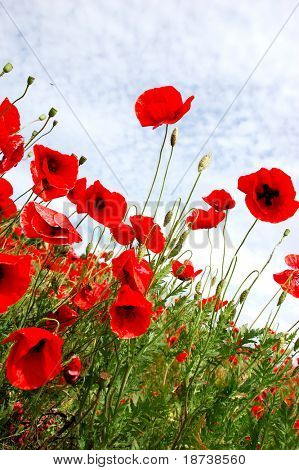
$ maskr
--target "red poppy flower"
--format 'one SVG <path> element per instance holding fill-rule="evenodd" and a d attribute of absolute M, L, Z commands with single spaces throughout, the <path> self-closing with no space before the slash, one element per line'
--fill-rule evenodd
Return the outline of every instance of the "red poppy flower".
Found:
<path fill-rule="evenodd" d="M 294 424 L 293 427 L 293 428 L 299 436 L 299 419 L 297 419 Z"/>
<path fill-rule="evenodd" d="M 73 325 L 77 320 L 78 319 L 78 315 L 76 311 L 66 305 L 61 305 L 55 313 L 51 313 L 47 315 L 47 318 L 50 318 L 59 322 L 59 326 L 58 331 L 59 333 L 65 331 L 68 327 Z M 58 325 L 56 321 L 47 320 L 47 325 L 48 329 L 52 330 L 56 329 Z"/>
<path fill-rule="evenodd" d="M 0 222 L 1 222 L 3 218 L 7 219 L 16 215 L 17 209 L 16 205 L 10 197 L 13 193 L 13 189 L 11 184 L 6 180 L 4 178 L 0 178 Z"/>
<path fill-rule="evenodd" d="M 110 290 L 108 282 L 104 280 L 104 282 L 100 284 L 93 282 L 86 285 L 81 288 L 79 292 L 75 295 L 73 299 L 73 303 L 80 308 L 85 311 L 90 309 L 97 303 L 102 302 L 108 298 L 110 294 Z"/>
<path fill-rule="evenodd" d="M 174 276 L 183 281 L 185 280 L 189 280 L 193 279 L 203 271 L 199 270 L 195 271 L 192 263 L 190 260 L 186 260 L 182 263 L 177 260 L 172 262 L 172 272 Z"/>
<path fill-rule="evenodd" d="M 45 202 L 66 195 L 70 189 L 74 187 L 77 178 L 78 170 L 78 158 L 74 155 L 66 155 L 41 145 L 35 145 L 33 149 L 35 158 L 30 167 L 34 184 L 33 191 L 41 197 Z"/>
<path fill-rule="evenodd" d="M 71 361 L 64 367 L 63 371 L 63 375 L 66 382 L 70 384 L 74 384 L 78 379 L 80 375 L 82 366 L 80 358 L 76 356 L 71 359 Z"/>
<path fill-rule="evenodd" d="M 53 210 L 34 202 L 29 202 L 24 208 L 21 214 L 20 223 L 24 233 L 29 238 L 41 238 L 44 242 L 56 245 L 64 245 L 82 241 L 80 234 L 75 229 L 66 216 Z"/>
<path fill-rule="evenodd" d="M 145 245 L 149 250 L 155 253 L 160 253 L 163 249 L 165 245 L 165 238 L 161 231 L 159 225 L 155 223 L 153 218 L 145 216 L 139 215 L 129 217 L 134 230 L 136 238 L 140 243 Z"/>
<path fill-rule="evenodd" d="M 245 202 L 249 210 L 253 216 L 260 220 L 272 223 L 277 223 L 286 220 L 294 215 L 298 208 L 299 204 L 295 199 L 296 193 L 290 177 L 281 170 L 274 168 L 270 170 L 263 168 L 255 173 L 240 177 L 238 181 L 238 189 L 246 194 Z"/>
<path fill-rule="evenodd" d="M 237 366 L 239 361 L 237 356 L 235 355 L 231 355 L 228 359 L 230 363 L 231 361 L 232 365 Z"/>
<path fill-rule="evenodd" d="M 59 337 L 46 330 L 40 328 L 30 327 L 21 329 L 9 335 L 2 343 L 14 342 L 8 357 L 6 364 L 6 373 L 8 381 L 15 387 L 24 390 L 32 390 L 40 387 L 52 380 L 61 372 L 61 356 L 63 340 Z"/>
<path fill-rule="evenodd" d="M 134 241 L 135 237 L 135 233 L 133 229 L 130 225 L 124 223 L 120 223 L 117 227 L 113 228 L 110 229 L 112 235 L 118 243 L 124 246 L 130 245 Z"/>
<path fill-rule="evenodd" d="M 202 209 L 194 209 L 191 214 L 191 215 L 187 217 L 186 222 L 190 226 L 192 230 L 203 229 L 207 229 L 216 228 L 221 221 L 225 218 L 225 212 L 221 211 L 216 211 L 213 207 L 207 211 Z"/>
<path fill-rule="evenodd" d="M 32 258 L 29 256 L 22 256 L 3 254 L 0 254 L 0 313 L 6 312 L 9 306 L 14 304 L 19 301 L 26 292 L 29 286 L 31 280 L 30 271 Z"/>
<path fill-rule="evenodd" d="M 110 322 L 111 330 L 123 339 L 129 339 L 143 335 L 148 330 L 153 312 L 151 303 L 139 292 L 131 289 L 131 287 L 127 285 L 123 285 L 119 290 L 117 298 L 110 308 Z"/>
<path fill-rule="evenodd" d="M 20 129 L 20 117 L 17 109 L 6 97 L 0 106 L 0 150 L 3 154 L 0 163 L 0 173 L 4 173 L 13 167 L 17 165 L 22 158 L 24 153 L 24 141 L 22 136 L 17 134 Z"/>
<path fill-rule="evenodd" d="M 234 208 L 236 203 L 229 193 L 223 189 L 221 190 L 215 190 L 211 192 L 208 196 L 204 197 L 203 198 L 204 201 L 213 208 L 218 211 L 223 211 L 228 210 Z"/>
<path fill-rule="evenodd" d="M 182 101 L 182 97 L 178 90 L 177 90 L 172 86 L 166 86 L 152 89 L 146 91 L 139 96 L 135 104 L 135 111 L 138 119 L 143 127 L 152 126 L 155 128 L 163 124 L 173 124 L 180 120 L 190 109 L 192 100 L 194 99 L 194 96 L 189 97 L 185 102 Z"/>
<path fill-rule="evenodd" d="M 177 362 L 181 363 L 186 361 L 188 357 L 189 354 L 188 354 L 187 350 L 185 350 L 181 352 L 176 355 L 176 358 Z"/>
<path fill-rule="evenodd" d="M 274 274 L 273 277 L 276 282 L 281 285 L 282 289 L 296 298 L 299 298 L 299 255 L 292 255 L 285 256 L 285 261 L 288 266 L 293 269 L 288 269 L 280 273 Z"/>
<path fill-rule="evenodd" d="M 113 275 L 124 284 L 129 285 L 133 290 L 137 290 L 143 294 L 145 293 L 151 281 L 153 274 L 153 272 L 149 264 L 146 260 L 142 260 L 139 262 L 134 249 L 124 251 L 119 257 L 112 259 L 112 267 Z"/>
<path fill-rule="evenodd" d="M 86 191 L 87 212 L 92 218 L 105 226 L 109 227 L 109 228 L 118 226 L 122 221 L 125 215 L 127 208 L 127 204 L 124 197 L 120 194 L 116 192 L 111 192 L 103 186 L 99 181 L 95 181 L 93 185 L 89 186 Z"/>
<path fill-rule="evenodd" d="M 199 300 L 199 305 L 202 309 L 203 308 L 207 305 L 211 304 L 211 305 L 216 312 L 228 304 L 228 301 L 220 301 L 222 300 L 216 297 L 218 296 L 212 296 L 207 298 Z"/>
<path fill-rule="evenodd" d="M 86 190 L 87 181 L 85 177 L 84 178 L 78 179 L 75 184 L 73 188 L 68 192 L 67 196 L 70 201 L 74 204 L 76 205 L 77 212 L 78 214 L 83 213 L 87 213 L 87 209 Z"/>
<path fill-rule="evenodd" d="M 255 405 L 251 408 L 251 412 L 254 417 L 258 420 L 263 416 L 264 410 L 264 406 L 262 405 Z"/>

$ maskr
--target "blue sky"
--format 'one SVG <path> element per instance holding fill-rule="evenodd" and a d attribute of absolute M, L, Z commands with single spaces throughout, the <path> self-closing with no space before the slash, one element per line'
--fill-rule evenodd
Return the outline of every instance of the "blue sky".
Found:
<path fill-rule="evenodd" d="M 28 95 L 19 105 L 23 123 L 27 123 L 52 106 L 57 107 L 59 124 L 52 135 L 45 140 L 46 144 L 63 152 L 84 155 L 89 159 L 81 171 L 91 182 L 97 178 L 109 188 L 123 193 L 130 202 L 144 200 L 154 170 L 164 129 L 141 128 L 134 114 L 134 101 L 145 89 L 170 84 L 179 89 L 184 97 L 196 95 L 191 110 L 179 123 L 179 137 L 165 193 L 165 202 L 187 194 L 194 179 L 199 158 L 209 150 L 214 155 L 211 167 L 206 171 L 192 202 L 196 206 L 212 189 L 224 187 L 234 195 L 238 203 L 232 214 L 229 229 L 232 242 L 236 245 L 253 220 L 236 188 L 238 176 L 258 170 L 261 166 L 281 168 L 292 176 L 295 186 L 299 192 L 298 149 L 299 145 L 298 124 L 299 108 L 298 69 L 299 35 L 298 25 L 299 7 L 278 33 L 296 6 L 296 1 L 273 2 L 268 0 L 244 1 L 213 0 L 208 3 L 202 0 L 126 1 L 65 0 L 61 1 L 24 0 L 21 4 L 12 0 L 3 0 L 0 5 L 0 19 L 1 61 L 14 63 L 14 72 L 1 81 L 1 95 L 13 98 L 20 95 L 29 74 L 37 78 Z M 275 259 L 257 287 L 242 318 L 245 322 L 256 313 L 258 305 L 262 306 L 276 289 L 271 273 L 285 269 L 283 258 L 287 253 L 298 253 L 298 215 L 291 220 L 277 225 L 259 224 L 243 252 L 236 282 L 253 269 L 261 266 L 286 227 L 291 228 L 291 234 L 278 251 Z M 290 297 L 281 312 L 280 327 L 286 327 L 298 318 L 298 302 Z M 8 176 L 21 189 L 27 189 L 31 183 L 27 160 Z M 207 262 L 209 255 L 205 235 L 198 233 L 194 261 L 199 266 Z M 178 188 L 177 183 L 190 164 L 190 169 Z M 215 251 L 215 265 L 220 252 Z"/>

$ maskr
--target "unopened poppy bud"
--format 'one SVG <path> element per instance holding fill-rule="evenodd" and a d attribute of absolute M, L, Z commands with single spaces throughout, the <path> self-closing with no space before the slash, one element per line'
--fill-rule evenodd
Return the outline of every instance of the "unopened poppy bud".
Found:
<path fill-rule="evenodd" d="M 58 123 L 58 121 L 56 120 L 54 120 L 52 126 L 55 127 Z"/>
<path fill-rule="evenodd" d="M 216 290 L 216 294 L 214 294 L 218 297 L 219 297 L 221 293 L 225 283 L 225 281 L 223 278 L 218 284 Z"/>
<path fill-rule="evenodd" d="M 172 218 L 173 212 L 172 210 L 171 210 L 167 212 L 165 216 L 163 226 L 166 227 L 170 222 Z"/>
<path fill-rule="evenodd" d="M 171 258 L 177 256 L 180 252 L 182 248 L 182 244 L 180 243 L 178 243 L 173 249 L 170 253 L 169 256 Z"/>
<path fill-rule="evenodd" d="M 215 285 L 217 279 L 215 275 L 211 280 L 211 286 Z"/>
<path fill-rule="evenodd" d="M 32 137 L 35 137 L 38 133 L 35 129 L 32 133 Z"/>
<path fill-rule="evenodd" d="M 179 243 L 182 244 L 183 244 L 189 235 L 189 230 L 188 230 L 184 232 L 183 232 L 180 237 L 179 239 Z"/>
<path fill-rule="evenodd" d="M 182 274 L 185 269 L 186 266 L 184 265 L 180 266 L 176 271 L 176 275 L 178 275 Z"/>
<path fill-rule="evenodd" d="M 141 244 L 139 247 L 138 252 L 138 261 L 140 262 L 146 253 L 147 249 L 146 250 L 146 246 Z"/>
<path fill-rule="evenodd" d="M 200 173 L 209 166 L 211 158 L 211 153 L 209 153 L 202 157 L 198 165 L 198 172 Z"/>
<path fill-rule="evenodd" d="M 41 121 L 45 120 L 47 116 L 45 114 L 41 114 L 38 119 Z"/>
<path fill-rule="evenodd" d="M 106 252 L 105 256 L 105 260 L 107 261 L 113 257 L 114 253 L 112 250 L 107 252 Z"/>
<path fill-rule="evenodd" d="M 32 85 L 35 80 L 35 78 L 31 76 L 30 75 L 27 79 L 27 84 L 28 86 Z"/>
<path fill-rule="evenodd" d="M 87 158 L 83 156 L 81 156 L 79 160 L 79 164 L 80 166 L 84 164 L 87 160 Z"/>
<path fill-rule="evenodd" d="M 12 71 L 13 67 L 13 66 L 11 63 L 7 63 L 3 68 L 3 73 L 8 73 Z"/>
<path fill-rule="evenodd" d="M 171 146 L 173 147 L 175 146 L 177 141 L 178 135 L 178 128 L 176 127 L 173 131 L 171 135 L 171 140 L 170 138 Z"/>
<path fill-rule="evenodd" d="M 243 291 L 240 296 L 239 301 L 241 305 L 244 303 L 249 293 L 249 292 L 248 288 L 247 290 Z"/>
<path fill-rule="evenodd" d="M 277 303 L 277 306 L 280 306 L 284 301 L 287 295 L 287 294 L 284 290 L 280 296 Z"/>
<path fill-rule="evenodd" d="M 50 118 L 54 117 L 57 113 L 57 111 L 53 106 L 49 111 L 48 115 Z"/>
<path fill-rule="evenodd" d="M 201 281 L 198 281 L 196 285 L 195 286 L 195 290 L 198 295 L 201 295 Z"/>
<path fill-rule="evenodd" d="M 90 242 L 87 244 L 86 250 L 86 254 L 87 256 L 90 252 L 93 246 L 92 242 Z"/>
<path fill-rule="evenodd" d="M 286 229 L 284 232 L 283 237 L 287 237 L 290 233 L 290 229 Z"/>

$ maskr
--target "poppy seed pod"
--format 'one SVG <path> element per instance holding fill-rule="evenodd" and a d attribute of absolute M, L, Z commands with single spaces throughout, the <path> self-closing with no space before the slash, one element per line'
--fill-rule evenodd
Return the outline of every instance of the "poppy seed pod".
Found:
<path fill-rule="evenodd" d="M 12 71 L 13 67 L 13 66 L 11 63 L 7 63 L 3 68 L 3 73 L 8 73 Z"/>
<path fill-rule="evenodd" d="M 83 165 L 87 160 L 87 158 L 83 156 L 81 156 L 79 160 L 79 166 Z"/>
<path fill-rule="evenodd" d="M 201 159 L 198 165 L 198 172 L 200 173 L 209 166 L 211 159 L 211 153 L 207 153 L 209 154 L 204 155 Z"/>
<path fill-rule="evenodd" d="M 173 131 L 171 135 L 170 143 L 173 148 L 176 144 L 178 137 L 178 128 L 176 127 Z"/>
<path fill-rule="evenodd" d="M 35 78 L 31 76 L 30 75 L 27 79 L 27 84 L 28 86 L 32 85 L 35 80 Z"/>
<path fill-rule="evenodd" d="M 284 232 L 283 237 L 287 237 L 290 233 L 290 229 L 286 229 Z"/>
<path fill-rule="evenodd" d="M 57 113 L 58 112 L 53 106 L 49 111 L 48 115 L 50 118 L 54 117 Z"/>

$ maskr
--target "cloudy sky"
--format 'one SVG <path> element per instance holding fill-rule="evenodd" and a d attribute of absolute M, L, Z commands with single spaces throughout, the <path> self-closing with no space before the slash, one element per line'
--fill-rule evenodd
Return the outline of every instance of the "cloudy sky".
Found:
<path fill-rule="evenodd" d="M 122 192 L 130 202 L 143 201 L 154 172 L 164 129 L 141 128 L 134 114 L 134 104 L 138 95 L 146 89 L 171 84 L 181 91 L 184 98 L 195 95 L 191 111 L 179 122 L 179 135 L 163 203 L 187 195 L 195 177 L 198 158 L 209 150 L 213 155 L 213 162 L 201 180 L 191 205 L 199 205 L 202 197 L 215 188 L 225 188 L 233 194 L 238 203 L 231 215 L 229 229 L 230 242 L 236 246 L 253 220 L 245 207 L 243 197 L 236 188 L 238 176 L 255 171 L 262 167 L 279 167 L 291 175 L 299 192 L 298 152 L 299 80 L 298 56 L 299 50 L 299 9 L 297 0 L 272 1 L 268 0 L 210 0 L 123 1 L 119 0 L 65 0 L 61 1 L 23 0 L 21 5 L 13 0 L 0 0 L 0 56 L 3 64 L 10 60 L 14 65 L 13 73 L 1 80 L 1 96 L 13 99 L 21 94 L 29 74 L 37 78 L 29 93 L 19 106 L 24 126 L 54 105 L 59 111 L 59 124 L 43 143 L 64 152 L 87 156 L 88 160 L 81 171 L 91 182 L 96 178 L 109 188 Z M 283 258 L 287 253 L 298 253 L 298 216 L 278 225 L 258 224 L 240 258 L 235 284 L 253 269 L 261 267 L 286 228 L 291 228 L 291 234 L 278 249 L 275 258 L 257 286 L 242 317 L 243 322 L 253 317 L 277 289 L 271 274 L 285 269 Z M 20 191 L 31 184 L 28 161 L 24 161 L 8 177 Z M 209 252 L 205 235 L 198 232 L 192 243 L 195 247 L 194 262 L 199 267 L 207 263 Z M 289 297 L 281 311 L 280 328 L 294 323 L 298 317 L 298 301 Z M 216 250 L 213 262 L 216 267 L 220 252 Z M 35 127 L 31 125 L 26 131 L 31 132 Z"/>

